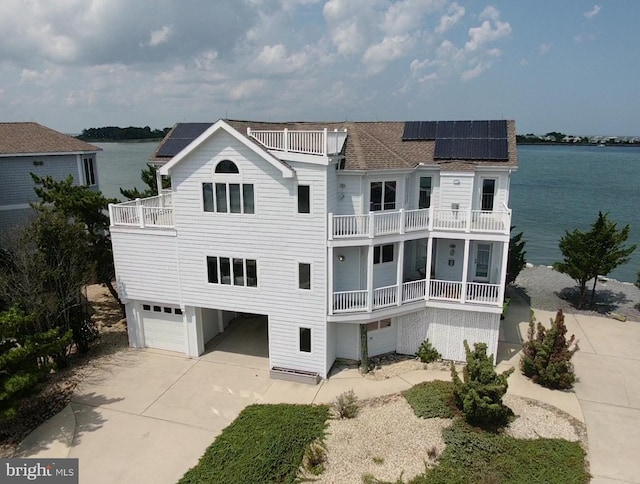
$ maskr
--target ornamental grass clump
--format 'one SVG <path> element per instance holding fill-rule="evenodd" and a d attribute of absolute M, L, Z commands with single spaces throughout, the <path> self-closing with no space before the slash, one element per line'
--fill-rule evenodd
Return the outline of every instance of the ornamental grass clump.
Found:
<path fill-rule="evenodd" d="M 461 412 L 468 423 L 486 428 L 496 428 L 506 425 L 513 415 L 512 411 L 502 403 L 502 399 L 508 388 L 507 380 L 513 369 L 497 374 L 494 368 L 492 359 L 487 354 L 487 345 L 483 343 L 475 343 L 473 352 L 465 339 L 464 343 L 466 354 L 466 365 L 463 371 L 463 379 L 460 378 L 452 362 L 451 371 L 454 387 L 454 403 Z"/>
<path fill-rule="evenodd" d="M 534 382 L 551 389 L 567 389 L 572 387 L 576 377 L 571 359 L 574 353 L 579 349 L 574 334 L 567 340 L 566 335 L 567 331 L 562 310 L 558 310 L 555 320 L 551 319 L 551 327 L 547 329 L 540 323 L 536 321 L 532 311 L 529 325 L 528 338 L 523 347 L 523 355 L 521 361 L 521 372 Z"/>

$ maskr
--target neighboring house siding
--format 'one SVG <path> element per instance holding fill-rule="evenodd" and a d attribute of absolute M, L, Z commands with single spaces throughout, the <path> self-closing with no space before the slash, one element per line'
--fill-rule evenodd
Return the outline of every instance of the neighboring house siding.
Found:
<path fill-rule="evenodd" d="M 137 231 L 135 234 L 112 230 L 111 234 L 120 296 L 128 300 L 148 301 L 179 305 L 180 301 L 176 247 L 176 237 L 155 235 L 149 231 Z"/>
<path fill-rule="evenodd" d="M 296 170 L 296 179 L 285 179 L 279 170 L 225 132 L 219 130 L 172 170 L 171 174 L 174 191 L 174 203 L 183 303 L 192 306 L 265 314 L 269 316 L 270 365 L 314 371 L 326 375 L 326 215 L 326 167 L 290 163 Z M 223 178 L 212 174 L 216 165 L 222 159 L 232 160 L 240 170 L 237 181 L 254 185 L 255 214 L 208 213 L 202 210 L 202 182 L 217 182 Z M 239 287 L 207 283 L 206 256 L 233 257 L 258 260 L 258 287 Z M 297 214 L 297 184 L 311 184 L 311 214 Z M 298 262 L 312 263 L 312 291 L 297 289 Z M 312 353 L 303 353 L 298 351 L 298 327 L 312 328 Z"/>
<path fill-rule="evenodd" d="M 474 343 L 483 342 L 488 346 L 487 353 L 495 356 L 497 349 L 498 335 L 500 320 L 500 314 L 436 308 L 426 308 L 426 309 L 394 318 L 398 325 L 397 332 L 397 352 L 404 354 L 414 354 L 418 349 L 422 341 L 428 338 L 433 345 L 442 355 L 444 359 L 459 361 L 465 361 L 464 339 L 472 347 Z"/>
<path fill-rule="evenodd" d="M 0 180 L 2 180 L 2 190 L 0 190 L 0 206 L 7 205 L 23 204 L 39 200 L 34 191 L 34 183 L 31 177 L 30 172 L 42 177 L 50 175 L 57 180 L 65 179 L 69 174 L 73 175 L 75 182 L 78 183 L 78 167 L 76 155 L 49 155 L 45 156 L 33 157 L 28 156 L 0 158 Z M 34 161 L 42 161 L 43 165 L 34 165 Z"/>
<path fill-rule="evenodd" d="M 35 211 L 31 208 L 27 208 L 23 209 L 0 210 L 0 239 L 17 234 L 15 230 L 10 230 L 27 224 L 35 215 Z"/>

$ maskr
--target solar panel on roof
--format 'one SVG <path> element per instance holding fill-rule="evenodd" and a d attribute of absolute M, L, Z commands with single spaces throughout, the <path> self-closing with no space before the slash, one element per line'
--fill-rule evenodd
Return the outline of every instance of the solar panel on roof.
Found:
<path fill-rule="evenodd" d="M 193 140 L 187 139 L 172 139 L 170 138 L 164 141 L 164 142 L 156 154 L 158 156 L 175 156 L 187 146 Z"/>
<path fill-rule="evenodd" d="M 175 128 L 171 135 L 170 139 L 179 138 L 186 138 L 192 140 L 196 138 L 212 125 L 209 123 L 178 123 Z"/>
<path fill-rule="evenodd" d="M 402 138 L 404 140 L 416 140 L 421 139 L 419 136 L 419 132 L 421 123 L 419 122 L 411 121 L 409 122 L 405 122 L 404 127 Z"/>
<path fill-rule="evenodd" d="M 496 121 L 489 121 L 489 133 L 488 138 L 507 138 L 507 126 L 505 120 L 498 120 Z"/>
<path fill-rule="evenodd" d="M 472 122 L 468 121 L 456 121 L 454 123 L 452 136 L 453 138 L 466 139 L 471 138 Z"/>
<path fill-rule="evenodd" d="M 421 122 L 419 132 L 420 139 L 425 140 L 433 140 L 436 138 L 436 134 L 437 122 L 433 121 L 428 121 L 424 122 Z"/>
<path fill-rule="evenodd" d="M 438 121 L 436 129 L 436 139 L 443 138 L 452 138 L 453 136 L 454 123 L 451 121 Z"/>

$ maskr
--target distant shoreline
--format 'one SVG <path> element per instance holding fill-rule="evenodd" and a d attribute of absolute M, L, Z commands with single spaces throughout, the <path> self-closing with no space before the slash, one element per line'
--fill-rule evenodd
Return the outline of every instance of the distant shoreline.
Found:
<path fill-rule="evenodd" d="M 588 146 L 592 147 L 596 146 L 611 147 L 640 147 L 640 143 L 620 143 L 610 144 L 602 143 L 604 144 L 594 143 L 585 143 L 551 142 L 519 142 L 515 143 L 519 146 L 521 145 L 534 146 L 538 145 L 543 146 L 570 146 L 574 147 L 578 146 Z"/>
<path fill-rule="evenodd" d="M 142 138 L 140 139 L 85 139 L 81 140 L 90 143 L 131 143 L 154 142 L 160 142 L 164 138 Z"/>

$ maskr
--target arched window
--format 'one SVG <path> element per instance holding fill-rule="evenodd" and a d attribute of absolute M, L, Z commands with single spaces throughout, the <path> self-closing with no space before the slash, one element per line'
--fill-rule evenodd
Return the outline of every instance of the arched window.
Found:
<path fill-rule="evenodd" d="M 239 171 L 235 163 L 229 160 L 221 160 L 217 165 L 215 169 L 215 173 L 220 174 L 238 174 Z"/>

